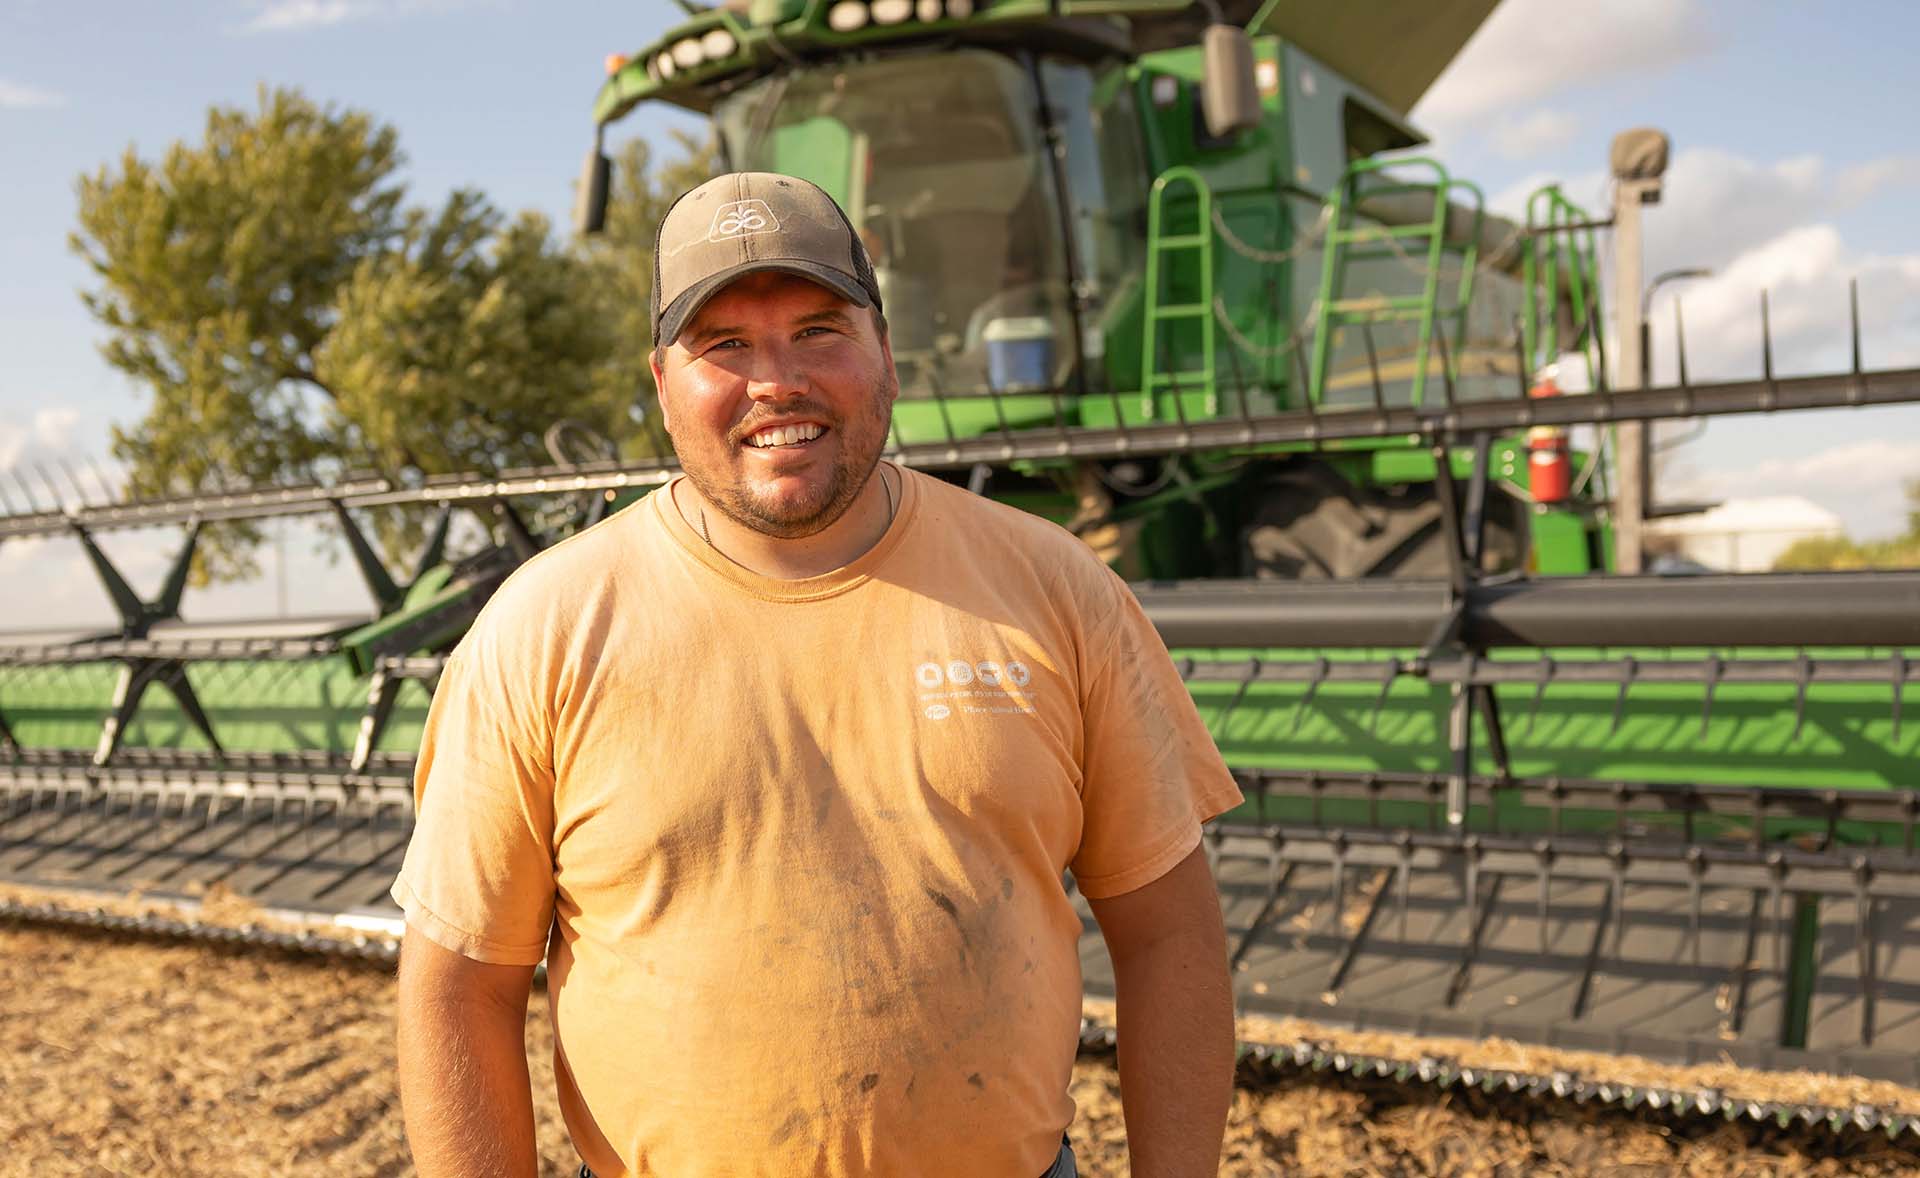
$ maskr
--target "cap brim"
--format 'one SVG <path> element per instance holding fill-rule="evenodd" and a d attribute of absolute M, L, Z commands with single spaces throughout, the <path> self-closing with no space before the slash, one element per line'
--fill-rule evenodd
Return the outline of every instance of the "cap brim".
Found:
<path fill-rule="evenodd" d="M 744 262 L 703 279 L 681 293 L 661 312 L 655 342 L 661 346 L 669 346 L 676 341 L 684 328 L 710 298 L 737 279 L 752 273 L 775 272 L 792 274 L 820 284 L 863 309 L 871 305 L 871 299 L 852 276 L 824 264 L 798 259 L 764 259 Z"/>

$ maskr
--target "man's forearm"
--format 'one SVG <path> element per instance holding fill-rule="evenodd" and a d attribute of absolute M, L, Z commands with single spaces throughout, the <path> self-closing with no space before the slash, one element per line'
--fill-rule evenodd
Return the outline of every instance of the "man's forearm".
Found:
<path fill-rule="evenodd" d="M 470 996 L 412 992 L 403 980 L 397 1034 L 400 1087 L 405 1126 L 417 1170 L 423 1178 L 481 1175 L 531 1178 L 537 1170 L 531 1095 L 524 1040 L 525 1009 Z"/>
<path fill-rule="evenodd" d="M 1132 1173 L 1138 1178 L 1211 1178 L 1216 1175 L 1231 1095 L 1235 1051 L 1232 994 L 1224 966 L 1224 943 L 1216 956 L 1210 937 L 1199 936 L 1191 946 L 1174 941 L 1116 967 L 1119 1067 Z"/>

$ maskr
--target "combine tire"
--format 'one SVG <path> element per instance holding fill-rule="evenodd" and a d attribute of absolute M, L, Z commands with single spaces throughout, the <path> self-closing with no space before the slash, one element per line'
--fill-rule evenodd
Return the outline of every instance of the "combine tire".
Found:
<path fill-rule="evenodd" d="M 1280 471 L 1263 484 L 1243 535 L 1242 552 L 1246 576 L 1283 579 L 1338 579 L 1367 577 L 1444 578 L 1449 572 L 1447 545 L 1437 498 L 1431 486 L 1409 486 L 1383 490 L 1355 487 L 1329 465 L 1309 461 Z M 1490 572 L 1518 567 L 1526 551 L 1524 510 L 1517 501 L 1497 490 L 1490 494 L 1486 510 L 1481 568 Z"/>

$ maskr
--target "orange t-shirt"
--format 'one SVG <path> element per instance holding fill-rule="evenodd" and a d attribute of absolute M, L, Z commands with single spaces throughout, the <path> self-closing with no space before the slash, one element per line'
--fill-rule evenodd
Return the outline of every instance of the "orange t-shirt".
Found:
<path fill-rule="evenodd" d="M 712 551 L 659 493 L 533 559 L 503 585 L 447 665 L 436 694 L 417 766 L 417 827 L 394 892 L 415 932 L 475 960 L 548 966 L 562 1108 L 582 1158 L 600 1175 L 1040 1175 L 1075 1112 L 1067 1091 L 1080 1017 L 1079 921 L 1061 883 L 1067 867 L 1090 898 L 1123 894 L 1155 880 L 1197 846 L 1201 821 L 1241 800 L 1162 645 L 1126 586 L 1065 530 L 922 475 L 904 472 L 897 517 L 879 544 L 842 570 L 791 582 L 757 576 Z"/>

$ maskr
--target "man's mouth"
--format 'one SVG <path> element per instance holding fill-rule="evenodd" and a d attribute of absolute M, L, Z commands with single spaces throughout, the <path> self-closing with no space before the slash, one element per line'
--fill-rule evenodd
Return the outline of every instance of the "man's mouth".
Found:
<path fill-rule="evenodd" d="M 756 431 L 745 439 L 745 445 L 753 448 L 770 449 L 802 445 L 821 436 L 826 432 L 824 427 L 816 423 L 807 422 L 785 425 L 772 425 Z"/>

